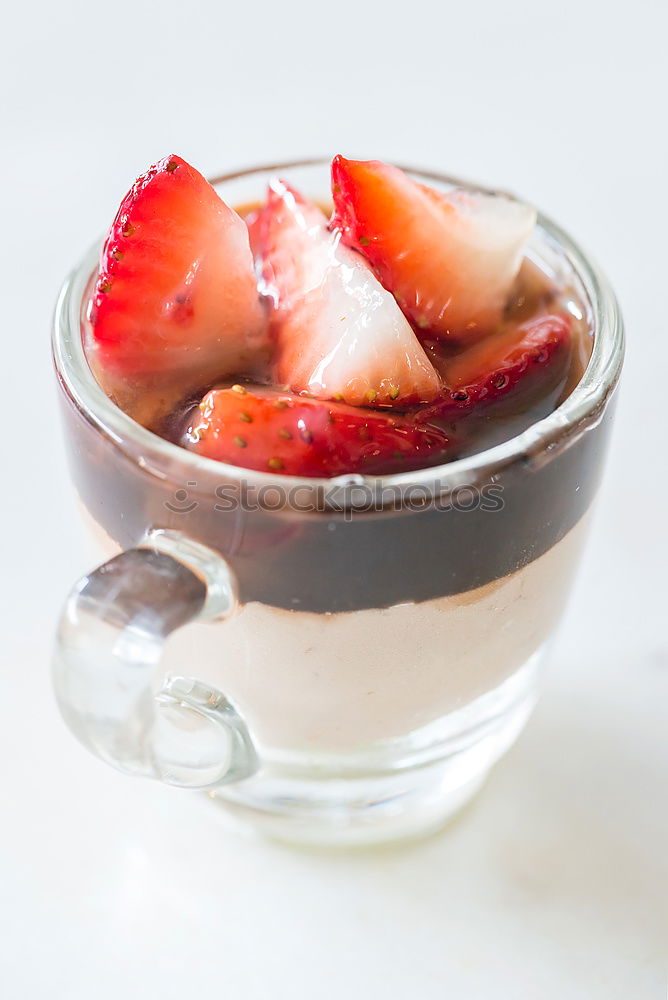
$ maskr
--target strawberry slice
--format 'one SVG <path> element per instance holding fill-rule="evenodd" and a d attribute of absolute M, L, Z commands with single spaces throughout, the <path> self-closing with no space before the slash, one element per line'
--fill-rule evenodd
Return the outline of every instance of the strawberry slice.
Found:
<path fill-rule="evenodd" d="M 210 458 L 256 470 L 311 477 L 331 477 L 352 472 L 373 475 L 412 470 L 440 463 L 445 460 L 452 447 L 451 439 L 441 430 L 419 426 L 407 419 L 340 403 L 334 403 L 266 390 L 251 389 L 238 385 L 230 388 L 211 390 L 201 401 L 180 442 L 184 447 Z"/>
<path fill-rule="evenodd" d="M 545 315 L 506 329 L 464 350 L 445 365 L 445 377 L 449 390 L 441 401 L 420 411 L 417 420 L 428 422 L 435 418 L 453 420 L 465 415 L 482 404 L 491 403 L 509 395 L 515 396 L 537 391 L 545 392 L 551 383 L 566 375 L 570 355 L 571 335 L 571 321 L 566 315 Z"/>
<path fill-rule="evenodd" d="M 440 392 L 440 379 L 391 294 L 380 284 L 363 258 L 341 244 L 337 234 L 329 233 L 323 212 L 281 181 L 271 183 L 266 204 L 251 224 L 251 237 L 260 276 L 260 287 L 271 304 L 270 329 L 276 344 L 274 381 L 323 399 L 341 399 L 353 405 L 402 406 L 432 401 Z"/>
<path fill-rule="evenodd" d="M 202 175 L 178 156 L 167 156 L 140 176 L 123 200 L 102 249 L 98 278 L 88 308 L 87 354 L 105 388 L 113 394 L 134 381 L 151 377 L 155 386 L 178 379 L 183 390 L 227 374 L 254 371 L 265 344 L 265 318 L 257 290 L 246 226 L 236 213 L 226 205 Z"/>
<path fill-rule="evenodd" d="M 536 220 L 534 209 L 508 198 L 456 189 L 442 193 L 418 183 L 396 167 L 377 161 L 354 161 L 336 155 L 332 164 L 332 185 L 335 211 L 331 226 L 341 231 L 343 241 L 366 257 L 387 289 L 393 292 L 406 315 L 421 329 L 427 329 L 435 336 L 465 342 L 492 331 L 499 323 L 522 259 L 523 248 Z"/>

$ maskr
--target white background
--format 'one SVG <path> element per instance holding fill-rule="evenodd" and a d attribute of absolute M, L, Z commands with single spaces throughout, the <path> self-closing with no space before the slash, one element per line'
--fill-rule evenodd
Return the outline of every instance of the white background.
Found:
<path fill-rule="evenodd" d="M 666 794 L 666 387 L 668 383 L 667 277 L 666 6 L 660 2 L 579 2 L 339 3 L 63 2 L 56 4 L 15 3 L 5 10 L 0 37 L 2 363 L 2 587 L 0 894 L 0 992 L 8 998 L 241 998 L 247 1000 L 394 998 L 646 1000 L 662 996 L 668 829 Z M 335 152 L 413 162 L 515 189 L 568 227 L 609 271 L 628 321 L 629 353 L 611 458 L 587 555 L 560 637 L 545 696 L 525 735 L 472 806 L 443 835 L 409 848 L 348 856 L 294 851 L 231 836 L 206 799 L 123 778 L 81 751 L 58 719 L 48 683 L 48 655 L 55 614 L 70 583 L 88 567 L 62 452 L 48 348 L 50 316 L 60 281 L 88 244 L 105 228 L 133 177 L 160 156 L 178 151 L 207 174 L 266 160 Z"/>

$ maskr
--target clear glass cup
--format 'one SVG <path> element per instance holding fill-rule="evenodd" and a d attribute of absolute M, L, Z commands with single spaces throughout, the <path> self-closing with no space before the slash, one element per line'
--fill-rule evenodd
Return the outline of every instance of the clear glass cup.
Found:
<path fill-rule="evenodd" d="M 334 480 L 300 479 L 245 470 L 204 459 L 150 433 L 114 405 L 95 382 L 82 348 L 82 311 L 99 250 L 91 251 L 63 286 L 55 314 L 54 349 L 72 477 L 100 566 L 74 585 L 58 627 L 53 666 L 56 695 L 65 720 L 84 746 L 124 772 L 207 791 L 212 799 L 269 835 L 307 843 L 352 844 L 393 839 L 434 830 L 468 800 L 521 731 L 537 698 L 540 662 L 567 598 L 603 465 L 615 391 L 623 359 L 623 326 L 615 299 L 600 271 L 562 230 L 540 215 L 528 252 L 565 287 L 570 309 L 585 316 L 594 333 L 592 357 L 578 386 L 558 409 L 509 441 L 440 467 L 382 477 L 344 476 Z M 268 179 L 278 172 L 310 197 L 326 200 L 329 178 L 326 160 L 249 169 L 213 181 L 232 206 L 261 199 Z M 413 176 L 442 189 L 463 182 L 411 169 Z"/>

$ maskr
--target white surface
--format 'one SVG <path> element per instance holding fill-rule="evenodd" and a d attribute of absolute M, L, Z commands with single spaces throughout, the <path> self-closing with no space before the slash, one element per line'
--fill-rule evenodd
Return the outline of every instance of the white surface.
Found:
<path fill-rule="evenodd" d="M 316 4 L 116 3 L 17 4 L 3 17 L 2 118 L 3 419 L 2 676 L 0 731 L 4 791 L 0 824 L 0 980 L 3 997 L 82 1000 L 124 997 L 238 997 L 248 1000 L 393 998 L 649 1000 L 663 995 L 665 942 L 662 914 L 667 876 L 665 545 L 666 448 L 665 389 L 668 372 L 666 324 L 666 6 L 655 2 L 615 3 L 428 4 L 414 0 L 402 10 L 360 3 Z M 51 629 L 66 588 L 86 568 L 83 541 L 65 473 L 47 346 L 51 308 L 64 273 L 108 221 L 133 176 L 162 154 L 179 151 L 206 172 L 274 158 L 339 150 L 351 156 L 377 155 L 442 168 L 518 190 L 562 222 L 594 252 L 613 279 L 625 311 L 631 345 L 610 463 L 588 552 L 561 636 L 544 699 L 526 733 L 476 802 L 444 835 L 408 849 L 346 856 L 295 852 L 231 836 L 206 799 L 122 778 L 85 754 L 68 735 L 56 714 L 47 673 Z"/>

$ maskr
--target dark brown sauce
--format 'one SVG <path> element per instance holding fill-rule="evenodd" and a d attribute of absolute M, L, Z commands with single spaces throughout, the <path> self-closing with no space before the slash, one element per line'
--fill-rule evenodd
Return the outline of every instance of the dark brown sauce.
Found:
<path fill-rule="evenodd" d="M 331 613 L 390 606 L 468 592 L 511 574 L 546 552 L 575 526 L 589 507 L 598 486 L 613 407 L 601 418 L 601 407 L 586 414 L 589 433 L 567 434 L 536 461 L 523 453 L 471 482 L 477 488 L 491 484 L 503 502 L 492 508 L 479 503 L 473 507 L 450 505 L 446 482 L 443 506 L 434 503 L 406 513 L 404 506 L 362 507 L 349 517 L 333 506 L 296 516 L 287 503 L 281 508 L 244 503 L 244 476 L 228 474 L 223 466 L 197 469 L 195 483 L 179 478 L 194 475 L 171 462 L 157 475 L 137 463 L 134 453 L 110 435 L 102 434 L 68 395 L 63 398 L 73 476 L 81 499 L 94 518 L 121 548 L 134 546 L 149 525 L 171 528 L 224 554 L 238 581 L 241 602 L 258 601 L 278 608 Z M 455 422 L 460 454 L 479 450 L 514 435 L 551 412 L 569 394 L 581 377 L 591 352 L 592 336 L 587 320 L 577 317 L 587 309 L 579 293 L 560 286 L 527 258 L 507 307 L 506 322 L 522 322 L 534 315 L 566 311 L 573 315 L 572 339 L 562 365 L 553 367 L 554 379 L 533 395 L 524 389 Z M 184 399 L 184 385 L 176 377 L 169 387 L 158 380 L 122 385 L 115 401 L 138 421 L 177 442 L 190 411 L 213 384 L 199 386 Z M 232 509 L 219 507 L 220 486 L 238 499 Z M 177 498 L 184 492 L 194 501 L 184 512 Z"/>

